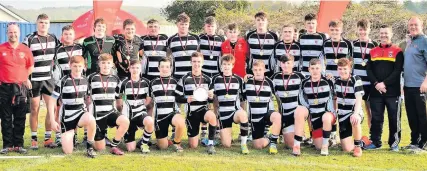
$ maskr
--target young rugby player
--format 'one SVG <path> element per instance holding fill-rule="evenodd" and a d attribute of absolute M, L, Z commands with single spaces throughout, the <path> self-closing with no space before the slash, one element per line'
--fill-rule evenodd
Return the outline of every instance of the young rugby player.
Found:
<path fill-rule="evenodd" d="M 276 43 L 274 47 L 274 55 L 276 67 L 275 70 L 278 71 L 282 71 L 282 69 L 280 63 L 280 58 L 284 55 L 291 56 L 289 55 L 293 56 L 294 60 L 293 59 L 294 66 L 293 71 L 299 72 L 301 68 L 302 59 L 301 56 L 301 49 L 299 43 L 294 40 L 294 34 L 295 26 L 293 25 L 285 25 L 283 26 L 282 27 L 282 40 Z"/>

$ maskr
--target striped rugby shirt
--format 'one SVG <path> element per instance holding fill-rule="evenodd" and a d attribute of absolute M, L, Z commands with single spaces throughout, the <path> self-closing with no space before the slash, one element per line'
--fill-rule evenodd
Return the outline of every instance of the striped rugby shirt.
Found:
<path fill-rule="evenodd" d="M 192 53 L 197 51 L 199 47 L 199 38 L 197 35 L 190 33 L 186 36 L 179 37 L 178 33 L 168 39 L 168 46 L 172 53 L 173 59 L 173 65 L 174 67 L 173 72 L 173 76 L 177 79 L 179 79 L 187 73 L 191 71 L 191 55 Z"/>
<path fill-rule="evenodd" d="M 57 99 L 60 98 L 62 102 L 62 105 L 60 109 L 60 116 L 61 120 L 65 122 L 69 122 L 74 120 L 80 116 L 83 115 L 86 110 L 85 101 L 84 99 L 88 91 L 88 81 L 86 77 L 82 76 L 81 78 L 75 79 L 72 78 L 71 75 L 65 75 L 57 82 L 54 90 L 51 96 Z"/>
<path fill-rule="evenodd" d="M 278 37 L 277 34 L 271 31 L 268 31 L 264 34 L 258 34 L 255 29 L 254 31 L 249 31 L 246 35 L 246 39 L 248 43 L 249 46 L 250 56 L 248 59 L 248 67 L 247 69 L 248 73 L 252 73 L 252 70 L 253 60 L 262 60 L 266 66 L 266 72 L 274 72 L 274 61 L 272 57 L 273 56 L 274 46 L 277 41 L 278 41 Z"/>
<path fill-rule="evenodd" d="M 353 75 L 347 80 L 342 80 L 341 78 L 337 78 L 335 82 L 334 87 L 337 98 L 337 102 L 338 106 L 337 113 L 340 116 L 345 116 L 344 118 L 340 118 L 340 121 L 344 120 L 350 116 L 350 115 L 347 114 L 352 114 L 354 111 L 354 109 L 356 101 L 356 95 L 364 96 L 364 93 L 362 80 L 359 76 L 355 76 Z"/>
<path fill-rule="evenodd" d="M 246 99 L 248 114 L 249 112 L 250 120 L 253 122 L 259 122 L 266 116 L 269 111 L 274 111 L 274 104 L 272 98 L 274 94 L 274 86 L 272 80 L 267 77 L 265 77 L 263 81 L 259 81 L 254 79 L 254 77 L 250 77 L 244 86 L 243 92 L 244 102 Z M 268 119 L 270 118 L 265 118 Z"/>
<path fill-rule="evenodd" d="M 299 104 L 299 93 L 301 86 L 302 82 L 305 78 L 303 74 L 299 72 L 293 72 L 293 73 L 289 75 L 285 75 L 281 72 L 276 72 L 271 78 L 273 82 L 274 86 L 275 94 L 279 101 L 277 101 L 281 104 L 278 106 L 280 111 L 283 116 L 291 115 L 294 114 L 295 110 Z"/>
<path fill-rule="evenodd" d="M 156 36 L 145 35 L 147 36 L 141 36 L 142 42 L 141 49 L 143 49 L 144 54 L 145 66 L 143 66 L 143 73 L 149 76 L 157 77 L 161 74 L 160 73 L 158 69 L 159 62 L 162 58 L 166 57 L 168 44 L 167 46 L 168 37 L 164 34 L 160 34 Z"/>
<path fill-rule="evenodd" d="M 120 80 L 117 76 L 113 75 L 103 75 L 99 73 L 94 73 L 88 76 L 89 86 L 89 93 L 91 97 L 93 106 L 93 111 L 96 121 L 106 117 L 110 114 L 114 112 L 115 109 L 113 105 L 116 99 L 119 99 L 119 87 L 118 87 Z"/>
<path fill-rule="evenodd" d="M 225 120 L 230 118 L 233 117 L 233 113 L 241 108 L 240 105 L 240 101 L 241 101 L 243 97 L 243 93 L 244 83 L 242 78 L 234 74 L 230 76 L 217 75 L 212 78 L 212 82 L 209 89 L 213 89 L 218 101 L 219 105 L 218 111 L 219 111 L 220 120 Z M 228 90 L 227 92 L 227 88 L 228 86 Z"/>
<path fill-rule="evenodd" d="M 337 65 L 338 59 L 343 58 L 348 58 L 353 56 L 353 48 L 352 44 L 353 43 L 346 39 L 342 39 L 338 42 L 332 41 L 332 39 L 327 39 L 324 43 L 323 47 L 323 51 L 325 59 L 325 66 L 326 74 L 331 73 L 334 77 L 338 77 Z"/>
<path fill-rule="evenodd" d="M 280 57 L 286 54 L 289 54 L 293 56 L 294 58 L 294 66 L 293 71 L 301 71 L 302 61 L 301 54 L 301 50 L 300 45 L 298 42 L 294 41 L 291 43 L 284 43 L 284 41 L 283 40 L 276 43 L 274 49 L 274 54 L 275 64 L 276 66 L 275 71 L 279 72 L 283 71 L 282 70 L 280 66 L 280 60 L 279 62 Z"/>
<path fill-rule="evenodd" d="M 193 100 L 189 105 L 186 100 L 188 97 L 193 95 L 193 91 L 198 87 L 200 87 L 204 88 L 209 91 L 210 89 L 211 79 L 208 75 L 203 74 L 199 76 L 195 76 L 190 72 L 189 72 L 180 79 L 177 86 L 176 93 L 180 96 L 184 96 L 185 102 L 182 103 L 186 103 L 186 111 L 189 112 L 197 111 L 199 109 L 205 107 L 207 107 L 208 103 L 209 100 L 203 101 L 199 101 Z"/>
<path fill-rule="evenodd" d="M 334 94 L 333 89 L 333 83 L 322 76 L 319 81 L 313 82 L 311 80 L 311 75 L 302 81 L 299 96 L 299 100 L 302 105 L 308 108 L 311 117 L 311 121 L 313 122 L 319 119 L 321 120 L 322 115 L 326 112 L 334 112 L 333 99 Z"/>
<path fill-rule="evenodd" d="M 353 42 L 353 62 L 354 60 L 353 67 L 353 73 L 354 75 L 358 75 L 362 80 L 363 81 L 363 85 L 369 85 L 371 84 L 368 77 L 367 76 L 366 66 L 371 57 L 370 54 L 371 49 L 378 46 L 378 43 L 374 41 L 370 40 L 367 42 L 363 42 L 359 40 L 357 40 Z M 363 61 L 365 65 L 363 67 L 362 63 Z"/>
<path fill-rule="evenodd" d="M 309 70 L 308 72 L 309 64 L 310 60 L 314 58 L 323 59 L 323 53 L 322 55 L 323 48 L 323 44 L 327 37 L 324 33 L 319 33 L 309 34 L 305 33 L 300 35 L 299 40 L 301 50 L 302 64 L 302 70 L 301 68 L 302 73 L 306 76 L 310 75 Z M 322 62 L 322 67 L 323 65 L 323 60 Z"/>
<path fill-rule="evenodd" d="M 154 109 L 155 117 L 157 121 L 158 122 L 170 115 L 175 114 L 179 112 L 179 108 L 177 104 L 176 105 L 176 100 L 178 100 L 177 96 L 178 96 L 175 91 L 177 87 L 178 83 L 178 82 L 175 78 L 171 77 L 158 77 L 150 82 L 150 89 L 149 91 L 154 101 Z"/>
<path fill-rule="evenodd" d="M 63 76 L 71 74 L 71 71 L 69 63 L 70 58 L 73 56 L 79 55 L 82 56 L 83 52 L 83 46 L 79 44 L 72 44 L 74 45 L 63 47 L 65 46 L 60 46 L 57 50 L 54 58 L 55 60 L 55 68 L 54 72 L 56 72 L 57 69 L 59 73 L 60 73 L 59 78 L 62 78 Z M 60 79 L 56 79 L 54 80 L 58 80 Z"/>
<path fill-rule="evenodd" d="M 41 81 L 48 80 L 52 78 L 52 70 L 53 60 L 57 49 L 60 45 L 60 43 L 56 36 L 52 34 L 47 34 L 47 36 L 41 36 L 36 33 L 38 32 L 34 32 L 28 35 L 27 35 L 23 42 L 23 44 L 27 45 L 30 49 L 33 55 L 34 59 L 34 69 L 31 75 L 30 74 L 31 81 Z"/>
<path fill-rule="evenodd" d="M 149 89 L 149 80 L 145 79 L 146 78 L 141 78 L 137 81 L 132 81 L 131 79 L 127 78 L 120 82 L 119 87 L 119 93 L 125 95 L 126 97 L 123 104 L 124 106 L 123 110 L 127 110 L 123 113 L 131 120 L 139 116 L 147 114 L 147 110 L 145 105 L 146 99 L 149 95 L 150 94 Z"/>
<path fill-rule="evenodd" d="M 212 76 L 218 74 L 220 71 L 220 67 L 219 60 L 221 56 L 221 46 L 224 41 L 225 41 L 224 37 L 216 35 L 211 36 L 206 34 L 202 34 L 199 36 L 200 42 L 200 51 L 203 55 L 204 56 L 204 60 L 202 68 L 203 73 L 209 75 L 207 76 Z M 212 55 L 212 60 L 211 58 Z"/>

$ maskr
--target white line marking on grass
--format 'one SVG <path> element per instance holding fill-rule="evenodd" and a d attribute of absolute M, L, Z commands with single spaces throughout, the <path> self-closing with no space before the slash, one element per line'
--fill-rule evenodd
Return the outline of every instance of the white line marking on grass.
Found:
<path fill-rule="evenodd" d="M 51 156 L 0 156 L 0 159 L 25 159 L 40 158 L 62 158 L 66 156 L 60 155 L 53 155 Z"/>

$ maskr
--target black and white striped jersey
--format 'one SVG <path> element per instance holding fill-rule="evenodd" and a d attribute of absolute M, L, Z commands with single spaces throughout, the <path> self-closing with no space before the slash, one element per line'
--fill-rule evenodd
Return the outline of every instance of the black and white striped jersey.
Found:
<path fill-rule="evenodd" d="M 23 44 L 27 45 L 30 49 L 33 55 L 34 59 L 34 69 L 31 75 L 31 81 L 41 81 L 48 80 L 52 78 L 52 72 L 53 60 L 57 49 L 60 45 L 60 43 L 56 36 L 52 34 L 48 34 L 47 36 L 41 36 L 36 33 L 38 32 L 34 32 L 28 35 L 27 35 L 23 42 Z"/>
<path fill-rule="evenodd" d="M 299 93 L 301 86 L 302 81 L 306 78 L 305 77 L 302 73 L 298 72 L 293 72 L 293 73 L 289 75 L 285 75 L 281 72 L 276 72 L 271 78 L 273 82 L 274 86 L 275 94 L 279 101 L 281 105 L 278 106 L 280 111 L 283 116 L 294 114 L 295 109 L 296 109 L 299 104 Z"/>
<path fill-rule="evenodd" d="M 264 115 L 265 117 L 269 111 L 274 111 L 274 104 L 272 98 L 274 94 L 274 88 L 272 80 L 267 77 L 265 77 L 263 81 L 260 81 L 256 80 L 252 77 L 247 79 L 249 80 L 245 83 L 245 85 L 243 91 L 244 98 L 242 99 L 246 100 L 247 106 L 247 111 L 249 115 L 252 122 L 258 122 L 263 119 Z"/>
<path fill-rule="evenodd" d="M 273 56 L 274 46 L 277 41 L 278 41 L 278 37 L 276 33 L 269 31 L 264 34 L 258 34 L 255 29 L 254 31 L 249 31 L 246 35 L 246 39 L 248 43 L 249 47 L 250 55 L 248 63 L 248 70 L 252 72 L 252 67 L 254 59 L 255 60 L 262 60 L 266 66 L 266 72 L 269 72 L 274 71 L 274 62 L 275 62 L 272 56 Z"/>
<path fill-rule="evenodd" d="M 190 96 L 193 96 L 193 91 L 197 89 L 197 87 L 201 87 L 204 88 L 209 91 L 210 86 L 211 82 L 211 78 L 208 76 L 204 74 L 197 76 L 192 75 L 192 72 L 190 72 L 185 75 L 179 80 L 176 92 L 179 96 L 184 96 L 183 100 L 184 99 L 186 99 Z M 187 103 L 186 106 L 186 112 L 191 111 L 189 112 L 196 111 L 203 107 L 207 107 L 208 103 L 208 100 L 204 101 L 197 101 L 193 100 L 189 105 L 186 101 L 182 103 Z"/>
<path fill-rule="evenodd" d="M 150 82 L 150 89 L 151 97 L 153 98 L 154 102 L 154 111 L 156 120 L 160 120 L 166 117 L 171 114 L 174 114 L 179 112 L 179 108 L 177 104 L 176 105 L 177 96 L 178 96 L 175 91 L 177 87 L 178 83 L 178 82 L 175 78 L 171 77 L 158 77 Z"/>
<path fill-rule="evenodd" d="M 354 108 L 356 101 L 356 95 L 360 95 L 361 99 L 364 94 L 362 79 L 358 76 L 349 76 L 351 77 L 347 80 L 342 80 L 341 78 L 337 78 L 334 85 L 335 93 L 337 97 L 337 101 L 338 107 L 337 111 L 338 115 L 346 115 L 354 112 Z M 340 118 L 340 120 L 343 119 L 347 119 L 345 118 Z"/>
<path fill-rule="evenodd" d="M 212 78 L 212 82 L 209 88 L 214 90 L 214 95 L 216 95 L 219 105 L 218 112 L 219 110 L 220 119 L 223 120 L 227 119 L 233 116 L 232 114 L 236 111 L 240 109 L 240 102 L 243 98 L 243 93 L 244 83 L 242 78 L 234 74 L 230 76 L 217 75 Z"/>
<path fill-rule="evenodd" d="M 204 60 L 202 68 L 202 72 L 211 76 L 211 75 L 215 75 L 219 73 L 220 71 L 220 65 L 219 63 L 221 55 L 221 46 L 224 41 L 225 41 L 224 37 L 216 35 L 211 36 L 206 34 L 202 34 L 199 36 L 200 42 L 200 51 L 203 55 L 204 56 Z"/>
<path fill-rule="evenodd" d="M 64 75 L 57 83 L 53 92 L 53 97 L 57 99 L 61 99 L 62 103 L 61 110 L 61 114 L 60 118 L 62 118 L 66 122 L 73 121 L 81 115 L 86 111 L 85 101 L 84 99 L 88 91 L 88 82 L 87 78 L 83 76 L 80 78 L 74 79 L 69 75 Z"/>
<path fill-rule="evenodd" d="M 357 40 L 353 42 L 353 59 L 354 63 L 353 68 L 353 73 L 354 75 L 358 75 L 362 80 L 364 85 L 369 85 L 371 84 L 368 77 L 367 76 L 366 66 L 368 62 L 370 59 L 370 50 L 378 46 L 378 43 L 374 41 L 370 40 L 368 42 L 363 42 L 359 40 Z"/>
<path fill-rule="evenodd" d="M 301 68 L 302 73 L 306 76 L 310 75 L 309 71 L 308 71 L 310 59 L 316 58 L 323 59 L 323 53 L 322 55 L 324 41 L 328 38 L 327 37 L 324 33 L 306 34 L 308 33 L 305 34 L 301 34 L 299 38 L 300 48 L 301 48 L 302 66 L 302 70 Z"/>
<path fill-rule="evenodd" d="M 83 46 L 79 44 L 72 44 L 74 45 L 63 47 L 65 46 L 60 46 L 57 50 L 54 59 L 55 59 L 55 63 L 56 65 L 55 70 L 58 69 L 60 74 L 60 78 L 64 77 L 63 76 L 71 74 L 71 71 L 69 63 L 71 57 L 77 55 L 82 56 L 83 52 Z"/>
<path fill-rule="evenodd" d="M 178 33 L 168 39 L 168 46 L 170 49 L 172 53 L 173 59 L 173 65 L 174 67 L 173 72 L 175 79 L 179 79 L 187 73 L 191 71 L 192 66 L 191 65 L 191 55 L 192 53 L 197 51 L 199 47 L 199 37 L 196 35 L 190 33 L 186 36 L 179 37 Z"/>
<path fill-rule="evenodd" d="M 89 86 L 89 93 L 88 93 L 91 97 L 94 111 L 93 109 L 94 115 L 96 120 L 99 120 L 107 116 L 112 113 L 115 109 L 113 105 L 115 100 L 119 98 L 119 86 L 120 80 L 117 76 L 113 75 L 103 75 L 99 73 L 94 73 L 88 76 Z"/>
<path fill-rule="evenodd" d="M 297 72 L 301 71 L 302 60 L 301 55 L 301 50 L 300 45 L 299 43 L 294 41 L 291 43 L 284 43 L 284 41 L 280 41 L 275 44 L 274 52 L 274 56 L 276 68 L 275 71 L 277 72 L 281 72 L 282 70 L 280 66 L 280 60 L 279 62 L 280 57 L 286 54 L 292 55 L 294 58 L 294 66 L 293 71 L 297 71 Z"/>
<path fill-rule="evenodd" d="M 352 42 L 346 39 L 342 39 L 338 42 L 332 41 L 332 39 L 327 39 L 324 43 L 323 47 L 323 51 L 325 62 L 325 70 L 327 75 L 329 73 L 336 77 L 340 76 L 338 74 L 337 68 L 338 69 L 337 65 L 338 59 L 343 58 L 347 58 L 352 57 L 353 53 L 353 49 Z"/>
<path fill-rule="evenodd" d="M 311 118 L 312 122 L 318 119 L 321 119 L 321 116 L 326 112 L 334 112 L 333 99 L 334 94 L 333 90 L 333 85 L 332 81 L 326 79 L 326 78 L 322 77 L 319 81 L 313 82 L 312 83 L 311 76 L 303 80 L 300 91 L 299 96 L 299 100 L 302 105 L 308 108 Z"/>
<path fill-rule="evenodd" d="M 134 118 L 148 113 L 145 105 L 146 98 L 150 95 L 149 88 L 149 80 L 145 79 L 146 78 L 141 78 L 137 81 L 132 81 L 131 79 L 127 78 L 120 82 L 119 87 L 119 93 L 125 95 L 125 99 L 123 105 L 123 112 L 130 120 Z"/>
<path fill-rule="evenodd" d="M 142 48 L 144 52 L 144 56 L 146 61 L 145 64 L 147 65 L 142 67 L 146 69 L 142 71 L 145 74 L 151 76 L 159 76 L 160 74 L 158 69 L 159 61 L 163 58 L 167 56 L 167 46 L 168 36 L 167 36 L 163 34 L 160 34 L 156 36 L 151 36 L 147 35 L 141 37 L 142 41 Z"/>

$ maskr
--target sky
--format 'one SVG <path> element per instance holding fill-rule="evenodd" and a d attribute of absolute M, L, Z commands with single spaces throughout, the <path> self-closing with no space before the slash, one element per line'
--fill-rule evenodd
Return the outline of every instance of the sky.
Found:
<path fill-rule="evenodd" d="M 67 7 L 88 6 L 92 6 L 93 2 L 93 0 L 12 0 L 1 0 L 1 4 L 5 5 L 9 5 L 12 6 L 17 9 L 39 9 L 45 7 Z M 123 5 L 121 6 L 141 6 L 154 7 L 158 7 L 158 8 L 166 6 L 168 3 L 172 1 L 173 0 L 123 0 Z"/>

